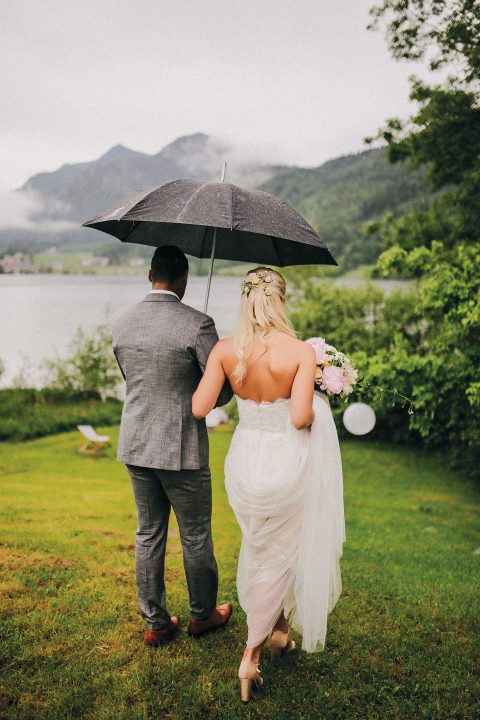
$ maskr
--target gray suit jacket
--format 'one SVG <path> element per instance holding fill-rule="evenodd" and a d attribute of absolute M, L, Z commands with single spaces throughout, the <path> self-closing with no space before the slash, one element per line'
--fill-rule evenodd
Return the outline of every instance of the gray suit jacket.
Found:
<path fill-rule="evenodd" d="M 126 384 L 126 397 L 122 413 L 117 458 L 124 463 L 145 467 L 170 470 L 195 469 L 208 465 L 208 437 L 205 420 L 195 420 L 191 408 L 191 400 L 204 371 L 208 356 L 218 339 L 213 318 L 182 303 L 173 295 L 150 293 L 140 302 L 136 304 L 117 321 L 113 330 L 113 349 Z M 233 396 L 230 387 L 226 381 L 216 405 L 224 405 Z"/>

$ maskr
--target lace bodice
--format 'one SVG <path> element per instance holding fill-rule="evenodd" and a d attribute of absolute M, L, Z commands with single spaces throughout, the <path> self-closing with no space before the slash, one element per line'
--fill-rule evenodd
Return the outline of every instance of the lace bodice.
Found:
<path fill-rule="evenodd" d="M 242 429 L 248 429 L 261 430 L 273 432 L 285 432 L 286 426 L 286 420 L 289 416 L 290 406 L 290 399 L 280 398 L 272 402 L 264 401 L 258 403 L 253 400 L 241 398 L 235 394 L 239 415 L 239 422 L 238 427 Z"/>

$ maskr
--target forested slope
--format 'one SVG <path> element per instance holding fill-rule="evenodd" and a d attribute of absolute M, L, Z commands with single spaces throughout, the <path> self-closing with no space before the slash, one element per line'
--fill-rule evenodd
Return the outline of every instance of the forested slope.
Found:
<path fill-rule="evenodd" d="M 262 185 L 262 189 L 277 195 L 294 206 L 304 215 L 327 243 L 344 270 L 361 264 L 374 262 L 380 251 L 380 238 L 374 233 L 366 234 L 365 225 L 386 213 L 397 216 L 410 209 L 426 206 L 431 196 L 426 184 L 423 170 L 409 172 L 405 166 L 388 164 L 384 149 L 377 149 L 338 158 L 312 169 L 297 168 L 278 174 Z"/>

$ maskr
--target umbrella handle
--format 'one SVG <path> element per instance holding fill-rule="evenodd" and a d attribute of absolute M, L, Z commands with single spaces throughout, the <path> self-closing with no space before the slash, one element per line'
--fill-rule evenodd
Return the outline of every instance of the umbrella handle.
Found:
<path fill-rule="evenodd" d="M 209 271 L 208 274 L 206 294 L 204 306 L 204 313 L 207 313 L 211 282 L 215 255 L 216 244 L 217 226 L 214 229 L 211 254 Z M 222 171 L 221 182 L 224 182 L 226 173 L 226 167 L 227 163 L 224 162 Z"/>

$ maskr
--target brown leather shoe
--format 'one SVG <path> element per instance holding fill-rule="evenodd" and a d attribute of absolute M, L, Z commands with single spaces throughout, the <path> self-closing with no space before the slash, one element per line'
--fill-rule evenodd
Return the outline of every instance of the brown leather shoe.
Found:
<path fill-rule="evenodd" d="M 155 647 L 173 638 L 180 628 L 180 619 L 176 616 L 172 616 L 169 624 L 165 628 L 157 629 L 148 629 L 144 635 L 144 643 L 149 646 Z"/>
<path fill-rule="evenodd" d="M 232 606 L 230 603 L 226 603 L 217 607 L 206 620 L 202 620 L 190 619 L 188 626 L 188 635 L 195 637 L 199 637 L 204 634 L 215 630 L 226 625 L 228 622 L 232 614 Z"/>

